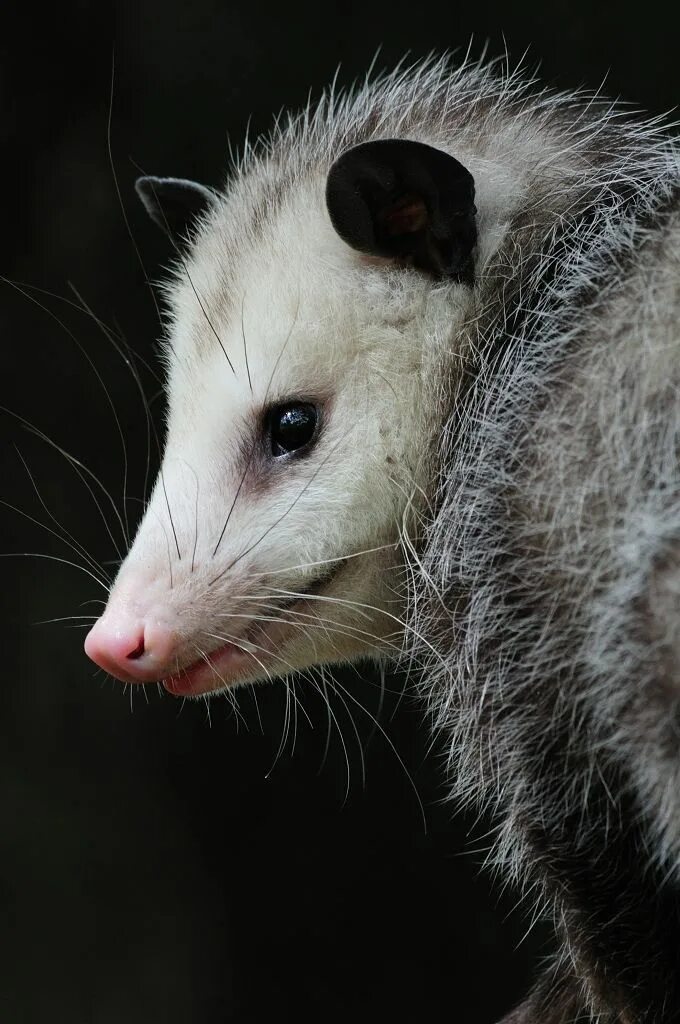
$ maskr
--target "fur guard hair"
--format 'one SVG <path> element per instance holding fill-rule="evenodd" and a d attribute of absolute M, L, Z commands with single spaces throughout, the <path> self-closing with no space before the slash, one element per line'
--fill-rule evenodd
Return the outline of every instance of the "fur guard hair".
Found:
<path fill-rule="evenodd" d="M 454 794 L 468 804 L 492 808 L 499 823 L 493 857 L 502 875 L 514 877 L 554 919 L 562 944 L 560 957 L 530 1000 L 509 1021 L 563 1024 L 573 1021 L 655 1022 L 680 1020 L 680 377 L 680 163 L 672 145 L 657 145 L 645 126 L 617 120 L 618 111 L 604 110 L 583 136 L 598 170 L 587 185 L 569 184 L 573 205 L 559 221 L 529 240 L 550 200 L 540 195 L 537 209 L 522 208 L 487 273 L 499 290 L 471 331 L 469 360 L 457 384 L 441 448 L 442 471 L 412 578 L 410 643 L 425 664 L 423 689 L 432 702 L 438 725 L 449 734 L 449 766 Z"/>

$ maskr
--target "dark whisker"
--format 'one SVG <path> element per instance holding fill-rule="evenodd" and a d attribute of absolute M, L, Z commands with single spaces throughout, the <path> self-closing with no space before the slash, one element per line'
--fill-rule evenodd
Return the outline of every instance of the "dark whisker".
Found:
<path fill-rule="evenodd" d="M 115 52 L 112 50 L 111 73 L 111 82 L 109 106 L 107 124 L 107 149 L 111 171 L 123 219 L 141 269 L 143 274 L 145 283 L 149 289 L 159 323 L 162 323 L 162 317 L 159 305 L 151 282 L 148 276 L 143 259 L 130 225 L 119 184 L 112 151 L 112 125 L 115 70 Z"/>
<path fill-rule="evenodd" d="M 159 475 L 169 518 L 178 558 L 181 562 L 181 554 L 174 522 L 171 510 L 162 465 L 159 471 Z"/>
<path fill-rule="evenodd" d="M 14 505 L 0 498 L 0 505 L 9 509 L 46 531 L 66 545 L 76 554 L 80 557 L 84 557 L 82 553 L 75 544 L 70 542 L 67 538 L 33 516 Z M 97 573 L 100 578 L 98 581 L 108 589 L 110 581 L 100 566 L 93 560 L 87 559 L 93 574 Z"/>
<path fill-rule="evenodd" d="M 109 537 L 120 560 L 122 560 L 122 555 L 110 528 L 102 508 L 95 494 L 84 475 L 87 474 L 99 487 L 110 503 L 122 532 L 124 543 L 126 542 L 124 526 L 120 514 L 110 493 L 96 475 L 90 469 L 61 447 L 40 429 L 24 417 L 4 406 L 0 406 L 0 410 L 13 417 L 24 426 L 27 430 L 52 447 L 64 457 L 78 475 L 90 494 L 99 512 Z"/>
<path fill-rule="evenodd" d="M 254 439 L 251 445 L 247 461 L 240 479 L 238 487 L 228 512 L 217 542 L 212 554 L 213 558 L 218 550 L 227 528 L 243 486 L 255 452 L 258 444 L 257 439 Z M 263 401 L 263 406 L 265 406 L 271 385 L 276 369 L 292 335 L 296 323 L 299 310 L 299 301 L 298 303 L 295 315 L 292 323 L 281 350 L 278 356 L 268 382 Z"/>
<path fill-rule="evenodd" d="M 29 301 L 45 312 L 64 331 L 77 347 L 86 360 L 96 377 L 105 394 L 108 403 L 111 409 L 121 443 L 123 458 L 123 518 L 125 525 L 125 537 L 126 543 L 129 547 L 129 530 L 127 521 L 126 500 L 126 495 L 128 471 L 128 463 L 126 443 L 119 417 L 110 393 L 96 365 L 86 349 L 66 324 L 51 310 L 19 285 L 4 276 L 0 276 L 0 279 L 21 294 Z"/>
<path fill-rule="evenodd" d="M 341 437 L 317 468 L 285 512 L 284 512 L 262 533 L 260 537 L 231 561 L 227 567 L 209 582 L 207 586 L 211 586 L 216 582 L 227 572 L 244 557 L 258 546 L 267 535 L 272 532 L 293 509 L 313 482 L 330 458 L 335 452 L 339 446 L 347 437 L 353 428 L 352 427 Z"/>
<path fill-rule="evenodd" d="M 177 255 L 181 262 L 189 283 L 198 303 L 202 313 L 211 331 L 218 343 L 223 353 L 228 364 L 236 377 L 236 371 L 223 343 L 216 330 L 210 318 L 189 272 L 187 263 L 173 239 Z"/>
<path fill-rule="evenodd" d="M 67 282 L 84 309 L 100 327 L 105 336 L 110 342 L 129 370 L 132 376 L 141 399 L 146 421 L 146 461 L 143 491 L 144 498 L 146 498 L 150 470 L 151 452 L 151 439 L 152 423 L 149 406 L 139 374 L 130 353 L 129 346 L 123 349 L 119 341 L 107 327 L 98 319 L 72 283 Z M 160 446 L 154 424 L 153 431 L 160 454 Z"/>
<path fill-rule="evenodd" d="M 209 316 L 204 304 L 191 276 L 186 259 L 176 241 L 172 230 L 167 220 L 163 206 L 160 202 L 152 180 L 150 178 L 149 185 L 153 193 L 157 208 L 163 220 L 164 232 L 173 247 L 176 256 L 182 267 L 205 320 L 218 343 L 232 372 L 236 375 L 235 368 L 217 331 Z M 144 173 L 139 167 L 140 172 Z"/>
<path fill-rule="evenodd" d="M 244 351 L 245 363 L 247 372 L 249 387 L 251 394 L 253 390 L 248 358 L 244 320 L 244 315 L 245 293 L 244 293 L 241 306 L 241 327 Z"/>
<path fill-rule="evenodd" d="M 195 561 L 195 557 L 197 548 L 198 536 L 198 520 L 199 498 L 199 480 L 198 475 L 194 470 L 196 481 L 195 515 L 195 528 L 194 543 L 192 552 L 191 567 L 191 572 L 194 573 Z"/>
<path fill-rule="evenodd" d="M 39 491 L 34 477 L 24 457 L 16 445 L 14 445 L 16 452 L 23 465 L 28 476 L 34 491 L 42 507 L 52 521 L 62 533 L 64 536 L 59 535 L 62 540 L 75 552 L 81 555 L 93 570 L 100 573 L 106 579 L 107 577 L 101 566 L 97 561 L 81 543 L 77 541 L 73 535 L 60 523 L 47 505 Z"/>
<path fill-rule="evenodd" d="M 110 588 L 107 584 L 100 579 L 90 570 L 76 562 L 71 560 L 41 552 L 0 552 L 0 558 L 19 558 L 23 557 L 45 559 L 74 567 L 83 572 L 94 580 L 108 593 Z M 14 508 L 14 510 L 22 514 L 21 510 Z M 8 504 L 3 502 L 2 504 Z M 13 508 L 13 506 L 8 507 Z"/>
<path fill-rule="evenodd" d="M 167 552 L 169 571 L 169 589 L 173 590 L 173 581 L 172 560 L 169 539 L 165 525 L 160 519 L 160 524 L 163 530 L 166 541 Z"/>
<path fill-rule="evenodd" d="M 225 533 L 242 488 L 251 463 L 255 451 L 258 443 L 254 440 L 251 446 L 247 460 L 236 491 L 218 539 L 211 556 L 214 557 L 220 545 Z"/>
<path fill-rule="evenodd" d="M 80 314 L 84 314 L 91 318 L 103 333 L 114 336 L 119 343 L 123 345 L 129 354 L 132 355 L 132 349 L 115 317 L 113 319 L 115 331 L 109 326 L 88 307 L 83 307 L 80 302 L 76 302 L 58 293 L 24 281 L 16 281 L 22 288 L 46 296 L 64 304 Z M 138 352 L 134 352 L 134 359 L 141 363 L 160 385 L 162 383 L 158 374 L 147 360 Z M 75 291 L 72 282 L 67 282 L 69 287 Z"/>

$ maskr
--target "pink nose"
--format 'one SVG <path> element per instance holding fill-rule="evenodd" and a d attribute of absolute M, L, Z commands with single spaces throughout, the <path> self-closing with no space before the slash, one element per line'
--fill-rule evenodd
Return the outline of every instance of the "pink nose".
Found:
<path fill-rule="evenodd" d="M 173 672 L 174 653 L 177 649 L 177 639 L 170 629 L 158 623 L 145 623 L 139 620 L 121 619 L 118 615 L 105 613 L 93 626 L 85 640 L 85 652 L 93 662 L 120 681 L 128 683 L 144 683 L 158 681 Z"/>

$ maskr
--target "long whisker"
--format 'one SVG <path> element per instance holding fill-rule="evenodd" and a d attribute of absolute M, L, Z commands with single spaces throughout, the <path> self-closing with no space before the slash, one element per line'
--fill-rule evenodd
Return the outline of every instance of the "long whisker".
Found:
<path fill-rule="evenodd" d="M 192 552 L 191 571 L 193 573 L 195 565 L 195 561 L 198 539 L 198 520 L 199 498 L 199 481 L 198 474 L 196 474 L 196 487 L 195 510 L 195 528 L 194 543 Z"/>
<path fill-rule="evenodd" d="M 261 734 L 264 736 L 264 729 L 260 711 L 259 703 L 258 703 L 255 685 L 249 687 L 249 692 L 254 702 L 259 726 Z"/>
<path fill-rule="evenodd" d="M 223 632 L 219 634 L 204 631 L 203 635 L 222 642 L 229 642 L 234 644 L 246 653 L 251 654 L 256 661 L 256 655 L 252 653 L 251 647 L 264 653 L 270 655 L 272 652 L 263 646 L 251 641 L 245 637 Z M 295 672 L 295 667 L 277 654 L 277 660 L 292 672 Z M 266 673 L 270 682 L 273 681 L 271 674 L 264 667 L 261 662 L 258 662 Z M 232 617 L 229 613 L 224 613 L 223 617 Z M 233 617 L 240 617 L 235 614 Z"/>
<path fill-rule="evenodd" d="M 88 477 L 98 486 L 112 508 L 116 520 L 121 530 L 124 545 L 128 545 L 125 533 L 125 526 L 111 493 L 91 469 L 33 425 L 27 424 L 26 429 L 51 447 L 64 458 L 84 485 L 96 507 L 105 529 L 116 553 L 117 561 L 122 561 L 123 555 L 111 528 L 101 503 L 87 478 Z"/>
<path fill-rule="evenodd" d="M 193 474 L 196 482 L 195 510 L 195 521 L 194 540 L 192 552 L 191 571 L 193 574 L 195 566 L 195 558 L 198 540 L 198 519 L 199 497 L 199 478 L 197 473 L 193 466 L 184 459 L 181 460 Z"/>
<path fill-rule="evenodd" d="M 221 543 L 240 495 L 255 452 L 257 448 L 257 439 L 254 438 L 235 494 L 216 544 L 213 550 L 212 557 L 214 557 Z M 297 319 L 299 307 L 299 299 L 294 318 L 281 350 L 278 356 L 268 382 L 262 405 L 265 406 L 269 391 L 276 369 L 292 335 Z"/>
<path fill-rule="evenodd" d="M 296 497 L 285 511 L 262 533 L 259 538 L 250 545 L 237 556 L 215 577 L 207 585 L 211 586 L 226 574 L 236 564 L 259 545 L 284 519 L 298 503 L 342 442 L 346 439 L 352 428 L 349 429 L 336 443 L 322 461 Z"/>
<path fill-rule="evenodd" d="M 89 566 L 96 572 L 100 572 L 104 579 L 109 579 L 103 568 L 84 546 L 78 542 L 72 534 L 61 525 L 45 502 L 38 488 L 34 477 L 23 455 L 15 445 L 16 452 L 21 461 L 28 476 L 34 491 L 41 505 L 52 521 L 65 536 L 59 535 L 63 542 L 67 544 L 74 552 L 84 558 Z"/>
<path fill-rule="evenodd" d="M 301 595 L 296 591 L 280 588 L 270 586 L 267 590 L 269 595 L 278 595 L 282 597 L 299 597 L 304 596 L 304 601 L 324 601 L 330 604 L 341 604 L 356 610 L 359 615 L 368 621 L 372 620 L 372 616 L 368 612 L 382 612 L 381 608 L 344 598 L 337 597 L 325 594 L 320 594 L 308 593 Z M 398 620 L 402 626 L 401 620 Z"/>
<path fill-rule="evenodd" d="M 109 526 L 106 517 L 96 496 L 83 474 L 87 474 L 97 485 L 110 503 L 125 540 L 125 528 L 116 505 L 110 493 L 96 475 L 89 468 L 60 446 L 39 428 L 24 417 L 4 406 L 0 406 L 0 410 L 11 416 L 23 425 L 27 430 L 52 447 L 65 458 L 78 475 L 88 490 L 99 512 L 108 534 L 119 558 L 122 559 L 122 555 Z"/>
<path fill-rule="evenodd" d="M 336 623 L 335 620 L 320 616 L 315 612 L 305 612 L 289 607 L 282 609 L 286 614 L 303 617 L 311 620 L 311 624 L 320 623 L 328 623 L 331 631 L 354 638 L 361 637 L 376 640 L 375 649 L 383 653 L 388 649 L 393 651 L 395 655 L 401 654 L 402 649 L 401 644 L 394 643 L 391 637 L 397 637 L 401 635 L 401 630 L 381 636 L 349 623 Z M 305 600 L 328 601 L 329 603 L 346 604 L 356 613 L 353 602 L 320 594 L 315 595 L 309 594 L 300 595 L 297 591 L 274 590 L 270 589 L 270 594 L 277 593 L 300 598 Z M 244 596 L 244 600 L 256 602 L 262 607 L 269 607 L 275 610 L 280 609 L 280 603 L 268 602 L 268 594 L 249 594 Z M 227 613 L 234 616 L 249 619 L 253 616 L 245 613 Z M 361 612 L 363 618 L 370 619 L 368 614 Z M 383 609 L 375 608 L 379 613 Z"/>
<path fill-rule="evenodd" d="M 375 553 L 392 548 L 392 549 L 399 548 L 399 542 L 397 541 L 369 548 L 346 555 L 342 556 L 337 556 L 310 562 L 295 564 L 278 569 L 253 572 L 249 575 L 249 578 L 256 579 L 263 577 L 296 571 L 300 569 L 321 566 L 345 561 L 365 555 Z"/>
<path fill-rule="evenodd" d="M 291 678 L 286 677 L 286 686 L 290 686 L 290 691 L 293 698 L 293 738 L 291 752 L 291 758 L 294 754 L 296 745 L 298 729 L 298 711 L 299 701 L 295 689 L 295 677 L 294 674 Z"/>
<path fill-rule="evenodd" d="M 349 623 L 338 623 L 334 620 L 321 616 L 316 613 L 305 612 L 292 608 L 284 608 L 280 617 L 257 615 L 258 621 L 267 620 L 284 622 L 291 625 L 297 624 L 285 617 L 292 615 L 302 619 L 309 620 L 307 625 L 312 626 L 318 625 L 323 626 L 326 634 L 333 633 L 353 639 L 372 640 L 377 642 L 366 645 L 384 653 L 386 647 L 397 652 L 401 649 L 387 639 Z M 277 604 L 253 596 L 252 600 L 259 600 L 261 607 L 277 609 Z M 222 613 L 231 616 L 240 617 L 248 619 L 253 617 L 245 613 Z"/>
<path fill-rule="evenodd" d="M 61 534 L 47 525 L 23 510 L 0 498 L 0 504 L 16 513 L 44 530 L 65 544 L 75 553 L 81 557 L 86 557 L 77 547 Z M 100 583 L 108 590 L 110 585 L 110 581 L 102 569 L 94 562 L 87 558 L 88 564 L 90 564 L 91 570 L 86 570 L 84 566 L 79 566 L 85 571 L 89 571 L 93 578 L 97 578 Z M 4 557 L 12 553 L 4 553 Z M 99 574 L 97 577 L 95 571 Z"/>
<path fill-rule="evenodd" d="M 32 291 L 53 299 L 92 319 L 96 326 L 107 336 L 113 336 L 119 344 L 124 346 L 130 356 L 134 355 L 134 360 L 140 362 L 159 385 L 163 383 L 158 374 L 149 362 L 138 352 L 133 352 L 121 329 L 114 317 L 115 330 L 109 326 L 88 307 L 84 307 L 80 301 L 76 302 L 61 294 L 25 281 L 14 281 L 28 291 Z M 67 282 L 69 288 L 75 291 L 72 282 Z"/>
<path fill-rule="evenodd" d="M 165 537 L 166 543 L 169 572 L 169 589 L 172 590 L 174 585 L 173 576 L 172 561 L 169 538 L 164 524 L 161 519 L 160 523 Z"/>
<path fill-rule="evenodd" d="M 161 465 L 159 472 L 159 479 L 160 479 L 171 528 L 179 561 L 182 558 L 178 541 L 174 520 L 172 514 L 164 475 L 163 466 Z"/>
<path fill-rule="evenodd" d="M 300 631 L 314 644 L 314 640 L 308 627 L 317 625 L 313 622 L 309 625 L 292 622 L 287 615 L 299 613 L 289 608 L 281 615 L 257 615 L 254 622 L 265 622 L 282 623 Z M 392 718 L 403 696 L 403 688 L 393 690 L 387 687 L 385 681 L 385 668 L 381 662 L 380 669 L 380 681 L 379 713 L 383 706 L 385 692 L 389 692 L 397 696 L 397 701 Z M 336 629 L 332 626 L 323 628 L 324 635 L 330 640 L 332 634 L 348 637 L 355 640 L 354 634 L 346 630 Z M 228 618 L 245 618 L 248 622 L 253 622 L 253 616 L 245 613 L 235 612 L 223 612 L 219 617 Z M 380 637 L 381 642 L 380 646 L 372 644 L 368 645 L 374 647 L 378 653 L 384 653 L 385 646 Z M 367 746 L 376 731 L 375 724 L 367 742 Z M 394 649 L 398 654 L 398 647 L 390 644 Z M 271 653 L 268 649 L 260 648 L 267 653 Z M 331 737 L 327 736 L 327 747 Z M 275 609 L 279 607 L 276 605 L 269 605 Z M 322 667 L 317 667 L 317 671 L 322 671 Z M 305 678 L 310 674 L 305 673 Z M 306 614 L 305 617 L 313 617 Z M 367 681 L 362 677 L 365 683 Z M 367 631 L 359 631 L 365 633 Z"/>
<path fill-rule="evenodd" d="M 171 236 L 176 252 L 182 264 L 185 273 L 203 315 L 211 331 L 218 343 L 232 372 L 236 377 L 236 372 L 234 366 L 218 333 L 211 320 L 189 272 L 187 263 L 183 255 Z"/>
<path fill-rule="evenodd" d="M 229 509 L 219 536 L 212 553 L 212 557 L 214 558 L 221 543 L 241 492 L 257 446 L 256 442 L 254 439 L 235 494 Z"/>
<path fill-rule="evenodd" d="M 311 727 L 313 727 L 310 718 L 298 699 L 291 681 L 287 676 L 282 679 L 287 688 L 287 704 L 286 723 L 280 744 L 274 762 L 266 774 L 267 778 L 276 764 L 285 744 L 288 731 L 289 719 L 289 697 L 293 696 L 294 722 L 293 751 L 294 752 L 297 733 L 297 708 L 301 710 Z M 252 647 L 267 654 L 272 654 L 269 650 L 242 637 L 227 633 L 219 634 L 204 632 L 206 636 L 223 642 L 228 641 L 233 643 L 247 653 L 255 660 L 271 682 L 272 678 L 271 674 L 264 664 L 252 651 Z M 291 669 L 291 673 L 295 673 L 295 668 L 277 654 L 277 660 Z M 219 678 L 224 682 L 217 672 Z"/>
<path fill-rule="evenodd" d="M 231 694 L 228 685 L 210 660 L 208 656 L 195 642 L 193 645 L 194 649 L 205 662 L 212 669 L 213 673 L 222 684 L 223 688 L 220 692 L 231 697 Z M 232 707 L 236 716 L 237 720 L 241 720 L 247 729 L 247 722 L 238 708 L 235 700 L 231 700 Z"/>
<path fill-rule="evenodd" d="M 382 715 L 384 704 L 385 694 L 387 690 L 385 679 L 386 675 L 385 666 L 383 662 L 379 662 L 379 671 L 380 677 L 378 706 L 375 715 L 376 721 L 379 721 Z M 377 730 L 374 724 L 366 741 L 365 748 L 367 750 Z M 400 691 L 396 691 L 398 695 L 398 699 L 396 703 L 396 708 L 400 705 L 403 692 L 403 687 Z M 390 719 L 390 722 L 394 716 L 394 711 Z"/>
<path fill-rule="evenodd" d="M 363 745 L 361 739 L 355 720 L 345 699 L 335 686 L 336 695 L 343 705 L 346 711 L 353 731 L 356 739 L 359 751 L 361 768 L 362 788 L 365 789 L 366 785 L 366 765 Z"/>
<path fill-rule="evenodd" d="M 126 443 L 119 417 L 109 390 L 93 360 L 86 349 L 71 330 L 55 313 L 24 289 L 9 279 L 0 275 L 0 279 L 21 294 L 29 301 L 45 312 L 67 335 L 71 339 L 88 363 L 103 390 L 112 413 L 121 444 L 123 460 L 123 507 L 124 533 L 126 543 L 129 547 L 129 531 L 127 519 L 126 502 L 128 471 L 128 460 Z"/>
<path fill-rule="evenodd" d="M 343 805 L 348 800 L 351 782 L 351 772 L 349 756 L 347 747 L 343 733 L 328 696 L 326 680 L 324 678 L 323 689 L 319 687 L 315 680 L 312 679 L 312 685 L 316 686 L 318 691 L 325 699 L 328 712 L 334 724 L 336 725 L 342 748 L 346 767 L 346 784 Z M 324 755 L 324 760 L 328 750 L 329 743 L 327 743 Z"/>
<path fill-rule="evenodd" d="M 218 344 L 232 372 L 236 376 L 235 368 L 217 331 L 209 316 L 206 308 L 189 271 L 187 262 L 181 249 L 177 243 L 173 232 L 168 221 L 162 204 L 159 200 L 153 182 L 149 182 L 156 202 L 156 206 L 162 217 L 166 235 L 173 247 L 176 256 L 182 267 L 203 316 Z"/>
<path fill-rule="evenodd" d="M 286 350 L 291 338 L 298 319 L 300 306 L 300 295 L 298 290 L 296 306 L 295 311 L 291 325 L 283 345 L 275 361 L 268 381 L 263 400 L 263 405 L 265 405 L 270 392 L 271 386 L 275 375 L 281 360 Z"/>
<path fill-rule="evenodd" d="M 94 615 L 72 615 L 66 616 L 55 617 L 43 620 L 37 620 L 32 623 L 32 625 L 43 625 L 76 620 L 86 620 L 83 625 L 94 622 L 99 617 Z"/>
<path fill-rule="evenodd" d="M 112 126 L 115 72 L 115 52 L 112 50 L 110 97 L 107 124 L 107 149 L 111 171 L 118 200 L 125 226 L 133 247 L 146 284 L 149 289 L 158 321 L 162 324 L 162 317 L 159 305 L 151 282 L 148 276 L 142 256 L 131 228 L 122 196 L 115 167 L 112 148 Z"/>
<path fill-rule="evenodd" d="M 0 558 L 5 558 L 24 557 L 46 559 L 71 566 L 83 572 L 95 581 L 108 593 L 110 588 L 91 571 L 78 563 L 64 558 L 39 552 L 0 552 Z M 16 508 L 15 511 L 21 511 Z"/>
<path fill-rule="evenodd" d="M 245 291 L 244 291 L 241 307 L 241 327 L 243 343 L 245 363 L 246 367 L 249 387 L 251 395 L 253 391 L 252 382 L 249 365 L 246 338 L 244 319 Z"/>
<path fill-rule="evenodd" d="M 385 609 L 362 602 L 320 594 L 305 594 L 305 600 L 322 601 L 344 604 L 352 608 L 360 608 L 375 612 L 388 618 L 395 622 L 401 630 L 406 630 L 411 633 L 424 644 L 445 668 L 445 663 L 440 652 L 416 629 L 400 617 L 393 614 Z M 298 596 L 295 592 L 277 588 L 270 588 L 271 593 L 277 593 L 283 596 Z"/>
<path fill-rule="evenodd" d="M 146 500 L 150 470 L 151 454 L 151 441 L 152 429 L 158 451 L 160 456 L 160 442 L 150 413 L 150 409 L 138 371 L 128 346 L 124 349 L 117 338 L 103 322 L 99 320 L 72 283 L 68 282 L 69 286 L 77 298 L 82 308 L 100 328 L 130 372 L 140 396 L 145 415 L 146 433 L 146 460 L 143 490 L 143 495 Z"/>
<path fill-rule="evenodd" d="M 265 773 L 264 779 L 268 779 L 276 766 L 284 750 L 288 735 L 290 722 L 290 713 L 291 693 L 287 678 L 283 677 L 282 681 L 285 687 L 286 697 L 286 701 L 284 715 L 284 720 L 282 728 L 281 736 L 274 760 L 269 768 Z"/>
<path fill-rule="evenodd" d="M 322 759 L 317 774 L 318 776 L 323 768 L 326 762 L 330 746 L 332 721 L 332 717 L 325 674 L 325 667 L 322 665 L 317 667 L 318 683 L 311 672 L 310 675 L 313 685 L 315 685 L 323 697 L 326 709 L 327 721 L 326 739 Z"/>
<path fill-rule="evenodd" d="M 207 695 L 203 695 L 203 701 L 205 705 L 206 709 L 207 719 L 209 728 L 213 727 L 212 726 L 210 706 L 210 702 Z"/>
<path fill-rule="evenodd" d="M 337 678 L 333 678 L 332 685 L 336 690 L 339 689 L 343 691 L 351 701 L 373 721 L 391 748 L 403 770 L 416 798 L 422 819 L 425 834 L 427 831 L 427 821 L 424 806 L 420 797 L 417 787 L 404 762 L 391 739 L 375 716 L 372 715 L 364 705 L 353 696 L 351 692 L 338 681 Z"/>

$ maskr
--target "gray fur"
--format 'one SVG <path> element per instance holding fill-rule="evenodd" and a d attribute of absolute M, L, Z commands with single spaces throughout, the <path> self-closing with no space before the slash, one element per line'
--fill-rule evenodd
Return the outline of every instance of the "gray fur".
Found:
<path fill-rule="evenodd" d="M 471 380 L 455 389 L 440 451 L 442 470 L 421 552 L 414 563 L 408 653 L 426 664 L 422 685 L 449 740 L 451 785 L 456 799 L 493 810 L 499 827 L 492 859 L 502 873 L 515 878 L 556 922 L 563 949 L 555 974 L 511 1021 L 550 1024 L 580 1019 L 623 1022 L 680 1019 L 678 884 L 680 880 L 680 425 L 680 217 L 678 157 L 671 144 L 660 153 L 634 124 L 620 123 L 621 136 L 603 147 L 595 195 L 571 184 L 572 209 L 553 240 L 550 224 L 532 237 L 547 198 L 541 195 L 535 217 L 522 210 L 496 265 L 505 301 L 486 302 L 487 316 L 469 326 Z"/>

